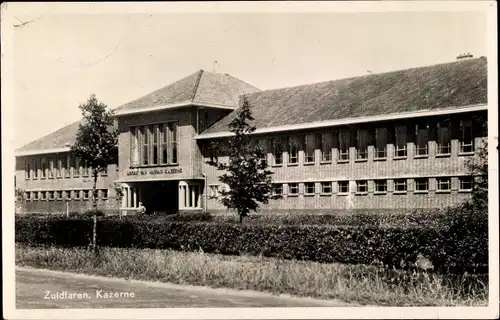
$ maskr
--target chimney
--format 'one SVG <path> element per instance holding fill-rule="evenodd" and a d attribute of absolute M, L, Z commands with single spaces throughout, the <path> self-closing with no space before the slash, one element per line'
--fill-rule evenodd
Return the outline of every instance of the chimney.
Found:
<path fill-rule="evenodd" d="M 457 55 L 457 60 L 468 59 L 473 58 L 473 55 L 470 53 L 468 53 L 464 54 L 466 53 L 462 54 L 458 56 Z"/>

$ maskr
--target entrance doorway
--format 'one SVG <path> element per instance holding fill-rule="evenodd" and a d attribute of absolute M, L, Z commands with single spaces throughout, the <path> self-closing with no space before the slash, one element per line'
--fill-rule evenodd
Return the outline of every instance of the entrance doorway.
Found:
<path fill-rule="evenodd" d="M 146 182 L 138 184 L 138 186 L 141 190 L 141 201 L 146 208 L 148 214 L 155 213 L 173 214 L 177 212 L 179 207 L 178 204 L 178 181 L 156 181 L 154 182 Z"/>

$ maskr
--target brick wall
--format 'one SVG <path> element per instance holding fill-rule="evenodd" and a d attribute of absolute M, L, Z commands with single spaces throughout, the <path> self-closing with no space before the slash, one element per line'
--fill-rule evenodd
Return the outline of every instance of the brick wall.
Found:
<path fill-rule="evenodd" d="M 459 177 L 467 175 L 466 163 L 473 155 L 460 153 L 460 138 L 459 123 L 463 116 L 448 117 L 451 121 L 451 154 L 444 156 L 437 155 L 437 133 L 432 130 L 440 118 L 426 119 L 431 128 L 428 156 L 419 158 L 415 153 L 415 138 L 411 131 L 408 136 L 407 149 L 407 157 L 400 159 L 394 157 L 395 141 L 394 137 L 389 137 L 387 147 L 387 158 L 381 161 L 375 159 L 374 138 L 370 137 L 371 143 L 368 147 L 368 158 L 362 161 L 356 160 L 356 152 L 355 143 L 351 143 L 349 150 L 350 158 L 348 162 L 339 161 L 338 143 L 334 140 L 332 152 L 334 157 L 330 163 L 320 163 L 320 150 L 316 150 L 315 164 L 304 164 L 304 152 L 299 150 L 299 164 L 290 166 L 287 162 L 288 156 L 287 152 L 283 153 L 284 163 L 280 166 L 271 166 L 271 170 L 275 173 L 272 179 L 277 183 L 284 183 L 284 193 L 283 199 L 271 200 L 269 204 L 262 207 L 261 211 L 285 211 L 293 209 L 313 209 L 317 210 L 326 209 L 362 209 L 379 208 L 384 209 L 403 208 L 437 208 L 460 203 L 470 197 L 470 192 L 459 191 Z M 217 178 L 223 173 L 205 164 L 204 168 L 208 185 L 215 184 L 220 185 Z M 447 192 L 436 191 L 436 177 L 451 177 L 451 190 Z M 429 178 L 429 189 L 427 193 L 415 193 L 414 178 Z M 394 178 L 405 178 L 409 189 L 404 193 L 395 193 L 393 183 Z M 368 180 L 368 192 L 362 196 L 355 193 L 355 180 Z M 376 194 L 374 180 L 381 179 L 387 180 L 387 192 L 383 194 Z M 207 199 L 207 209 L 223 212 L 227 210 L 215 199 Z M 339 195 L 337 181 L 350 181 L 350 192 L 345 195 Z M 299 183 L 299 194 L 292 196 L 286 194 L 286 183 Z M 304 195 L 304 182 L 316 182 L 316 195 Z M 321 181 L 332 182 L 332 195 L 320 195 Z M 485 133 L 475 129 L 474 137 L 476 151 L 481 144 Z M 385 122 L 362 126 L 369 129 L 379 126 L 393 127 L 395 122 Z M 402 122 L 410 128 L 415 124 L 414 119 Z M 272 163 L 272 155 L 268 153 L 268 163 Z M 221 156 L 220 161 L 227 161 L 227 157 Z M 333 131 L 344 128 L 331 128 L 327 130 Z M 208 161 L 208 155 L 204 154 L 204 160 Z M 479 127 L 479 123 L 475 123 L 474 128 Z M 308 132 L 298 132 L 295 134 L 303 134 Z M 350 130 L 357 128 L 351 125 Z M 467 119 L 472 119 L 470 113 Z"/>

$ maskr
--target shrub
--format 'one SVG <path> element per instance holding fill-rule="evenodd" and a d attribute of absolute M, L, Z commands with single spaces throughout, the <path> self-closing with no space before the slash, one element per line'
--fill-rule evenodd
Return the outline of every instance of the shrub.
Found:
<path fill-rule="evenodd" d="M 463 235 L 463 231 L 471 227 L 470 223 L 480 223 L 457 217 L 453 218 L 455 222 L 447 228 L 385 228 L 378 226 L 362 226 L 300 225 L 219 223 L 213 222 L 185 222 L 162 220 L 145 220 L 131 217 L 124 219 L 102 219 L 98 225 L 98 240 L 100 246 L 170 249 L 187 251 L 200 250 L 228 255 L 246 254 L 323 262 L 334 262 L 372 264 L 381 264 L 398 268 L 411 266 L 420 254 L 430 259 L 435 269 L 453 273 L 472 272 L 485 272 L 484 268 L 487 264 L 487 237 L 478 235 L 481 226 Z M 88 246 L 92 226 L 91 219 L 35 219 L 25 218 L 16 220 L 16 242 L 32 245 L 52 245 L 68 247 Z M 464 212 L 462 216 L 473 217 Z"/>

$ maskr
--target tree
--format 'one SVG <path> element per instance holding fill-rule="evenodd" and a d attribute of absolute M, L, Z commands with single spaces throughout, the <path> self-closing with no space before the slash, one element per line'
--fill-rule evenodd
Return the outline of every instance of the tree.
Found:
<path fill-rule="evenodd" d="M 113 111 L 108 109 L 106 105 L 98 101 L 93 93 L 85 104 L 79 106 L 84 120 L 80 123 L 76 138 L 75 144 L 71 146 L 71 151 L 74 156 L 80 159 L 82 163 L 91 168 L 93 180 L 93 191 L 92 195 L 93 213 L 93 236 L 92 243 L 93 251 L 96 252 L 97 246 L 97 184 L 98 174 L 104 170 L 108 165 L 116 160 L 118 151 L 117 148 L 118 131 L 114 126 Z"/>
<path fill-rule="evenodd" d="M 273 172 L 268 169 L 267 163 L 261 160 L 265 155 L 262 149 L 257 144 L 252 143 L 250 134 L 256 130 L 255 126 L 252 126 L 249 122 L 254 120 L 251 114 L 250 107 L 248 101 L 244 99 L 242 107 L 237 114 L 236 118 L 231 121 L 229 125 L 230 130 L 234 135 L 227 139 L 226 141 L 212 142 L 210 148 L 228 157 L 229 162 L 219 162 L 216 156 L 206 163 L 224 172 L 219 178 L 220 182 L 228 186 L 228 190 L 220 190 L 221 202 L 226 208 L 235 210 L 239 217 L 240 223 L 252 211 L 256 211 L 261 204 L 267 204 L 270 199 L 276 199 L 281 197 L 274 192 L 276 191 L 271 179 Z"/>
<path fill-rule="evenodd" d="M 487 138 L 483 138 L 481 145 L 478 148 L 477 154 L 466 163 L 466 166 L 474 181 L 471 203 L 475 209 L 483 210 L 487 212 L 488 202 L 488 147 Z M 486 119 L 480 118 L 476 118 L 474 123 L 479 123 L 483 126 L 480 129 L 482 136 L 487 136 L 487 123 Z"/>

